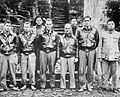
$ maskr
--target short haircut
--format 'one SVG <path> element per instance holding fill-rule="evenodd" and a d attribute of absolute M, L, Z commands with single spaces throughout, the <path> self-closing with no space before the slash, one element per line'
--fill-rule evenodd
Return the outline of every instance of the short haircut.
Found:
<path fill-rule="evenodd" d="M 25 23 L 23 24 L 30 24 L 31 26 L 31 22 L 28 20 L 27 20 L 23 22 Z"/>
<path fill-rule="evenodd" d="M 64 28 L 69 25 L 71 29 L 71 24 L 70 23 L 66 23 L 64 26 Z"/>
<path fill-rule="evenodd" d="M 12 23 L 8 18 L 4 23 L 4 24 L 8 23 L 12 24 Z"/>
<path fill-rule="evenodd" d="M 72 16 L 70 20 L 74 19 L 78 20 L 77 19 L 74 15 L 73 18 Z"/>
<path fill-rule="evenodd" d="M 53 23 L 51 18 L 47 18 L 46 21 L 46 22 L 50 22 L 51 21 Z"/>
<path fill-rule="evenodd" d="M 114 22 L 115 23 L 113 19 L 110 19 L 106 21 L 108 22 L 106 23 L 110 22 Z"/>
<path fill-rule="evenodd" d="M 89 18 L 91 21 L 91 17 L 90 16 L 86 16 L 82 19 L 85 20 L 87 18 Z"/>

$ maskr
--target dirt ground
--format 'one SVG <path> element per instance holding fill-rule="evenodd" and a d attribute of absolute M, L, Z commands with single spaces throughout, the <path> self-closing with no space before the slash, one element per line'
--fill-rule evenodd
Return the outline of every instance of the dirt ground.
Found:
<path fill-rule="evenodd" d="M 45 89 L 33 91 L 31 89 L 27 89 L 23 91 L 12 91 L 12 90 L 10 91 L 0 92 L 0 97 L 120 97 L 120 93 L 118 92 L 119 93 L 114 93 L 106 91 L 98 90 L 100 91 L 96 90 L 92 91 L 94 92 L 83 91 L 85 92 L 79 92 L 76 90 L 72 90 L 68 89 L 64 90 L 58 89 Z"/>

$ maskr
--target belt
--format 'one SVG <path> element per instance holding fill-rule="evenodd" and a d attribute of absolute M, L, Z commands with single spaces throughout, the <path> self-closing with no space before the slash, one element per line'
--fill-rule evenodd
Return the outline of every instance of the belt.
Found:
<path fill-rule="evenodd" d="M 43 51 L 47 53 L 53 52 L 56 51 L 55 49 L 51 48 L 47 48 L 43 49 L 40 49 Z"/>
<path fill-rule="evenodd" d="M 47 53 L 55 51 L 54 49 L 46 49 L 46 51 Z"/>
<path fill-rule="evenodd" d="M 7 55 L 9 55 L 17 51 L 14 50 L 12 49 L 8 51 L 1 50 L 1 53 Z"/>
<path fill-rule="evenodd" d="M 33 53 L 35 51 L 31 50 L 33 51 L 22 51 L 23 54 L 27 55 Z"/>
<path fill-rule="evenodd" d="M 79 49 L 84 51 L 86 52 L 89 52 L 95 50 L 93 49 Z"/>

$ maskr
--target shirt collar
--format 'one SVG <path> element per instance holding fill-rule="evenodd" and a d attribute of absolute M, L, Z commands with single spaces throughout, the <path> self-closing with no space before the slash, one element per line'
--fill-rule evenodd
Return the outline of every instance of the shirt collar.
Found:
<path fill-rule="evenodd" d="M 92 30 L 92 27 L 90 26 L 87 27 L 85 26 L 84 25 L 83 30 L 89 31 Z"/>
<path fill-rule="evenodd" d="M 115 30 L 110 31 L 108 30 L 109 35 L 110 34 L 113 34 Z"/>

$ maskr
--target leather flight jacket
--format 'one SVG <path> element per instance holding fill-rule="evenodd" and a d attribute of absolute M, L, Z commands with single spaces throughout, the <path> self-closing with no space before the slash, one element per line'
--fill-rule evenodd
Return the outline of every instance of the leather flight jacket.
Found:
<path fill-rule="evenodd" d="M 83 50 L 88 52 L 89 51 L 95 50 L 98 46 L 99 40 L 99 35 L 98 31 L 95 27 L 91 27 L 88 29 L 87 29 L 84 27 L 77 32 L 77 36 L 75 37 L 77 37 L 78 45 L 78 49 Z"/>
<path fill-rule="evenodd" d="M 65 34 L 62 36 L 60 36 L 59 48 L 60 50 L 60 57 L 75 57 L 77 48 L 77 44 L 75 43 L 77 43 L 76 40 L 75 36 L 73 35 L 68 36 Z"/>
<path fill-rule="evenodd" d="M 40 34 L 40 38 L 39 36 L 41 43 L 40 41 L 41 45 L 40 47 L 42 47 L 40 49 L 45 52 L 49 53 L 50 52 L 57 51 L 58 45 L 57 47 L 58 43 L 58 36 L 57 32 L 56 32 L 52 30 L 49 32 L 46 30 L 45 31 L 41 36 Z"/>
<path fill-rule="evenodd" d="M 10 33 L 11 32 L 4 32 L 3 30 L 0 34 L 0 52 L 5 55 L 9 55 L 16 52 L 16 46 L 17 48 L 16 44 L 17 46 L 16 41 L 16 35 L 15 34 L 11 34 L 14 32 Z M 7 33 L 9 34 L 6 34 Z"/>
<path fill-rule="evenodd" d="M 30 32 L 22 32 L 24 33 L 19 35 L 20 43 L 22 44 L 21 49 L 21 53 L 29 55 L 28 54 L 35 52 L 34 51 L 34 41 L 36 36 L 34 32 L 33 31 L 33 30 L 28 31 Z M 28 33 L 30 34 L 27 34 Z"/>

